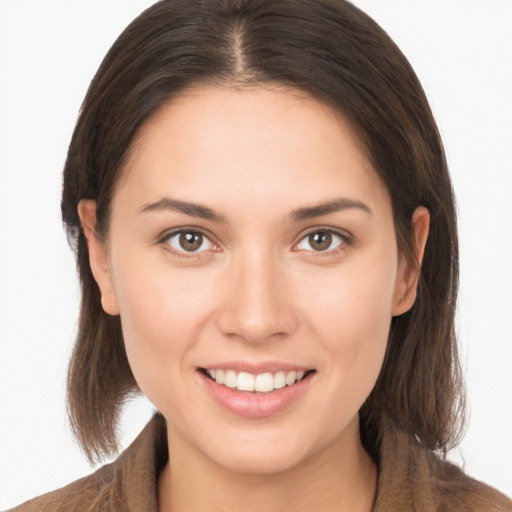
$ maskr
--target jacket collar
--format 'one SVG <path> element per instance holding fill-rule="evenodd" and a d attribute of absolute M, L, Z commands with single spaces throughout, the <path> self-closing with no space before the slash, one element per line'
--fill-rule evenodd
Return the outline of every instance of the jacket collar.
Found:
<path fill-rule="evenodd" d="M 465 475 L 460 469 L 420 446 L 418 442 L 389 424 L 384 423 L 380 453 L 378 484 L 373 512 L 436 512 L 444 510 L 459 511 L 512 512 L 512 501 L 494 489 Z M 150 422 L 128 449 L 113 464 L 114 478 L 122 487 L 127 510 L 144 510 L 150 512 L 158 512 L 158 478 L 168 459 L 168 453 L 166 423 L 162 415 L 157 414 Z"/>
<path fill-rule="evenodd" d="M 168 460 L 168 451 L 165 418 L 157 413 L 128 449 L 116 460 L 117 469 L 122 469 L 126 503 L 130 510 L 146 510 L 150 512 L 157 512 L 158 481 L 159 475 Z M 377 493 L 373 512 L 410 512 L 414 510 L 428 511 L 437 509 L 434 504 L 433 494 L 423 481 L 427 464 L 424 460 L 420 465 L 404 462 L 418 459 L 414 457 L 403 457 L 404 452 L 410 451 L 408 443 L 404 441 L 391 440 L 389 436 L 385 436 L 382 446 Z"/>

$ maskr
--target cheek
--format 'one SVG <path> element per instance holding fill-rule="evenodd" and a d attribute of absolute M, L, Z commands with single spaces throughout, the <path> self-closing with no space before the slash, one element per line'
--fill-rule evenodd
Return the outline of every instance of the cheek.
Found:
<path fill-rule="evenodd" d="M 322 348 L 328 356 L 328 370 L 337 386 L 343 386 L 344 392 L 351 391 L 364 394 L 363 399 L 369 394 L 379 374 L 386 349 L 392 315 L 392 307 L 396 269 L 394 260 L 389 261 L 374 259 L 374 264 L 348 267 L 342 271 L 338 269 L 324 281 L 324 286 L 319 288 L 320 281 L 316 281 L 316 293 L 310 294 L 308 312 L 309 324 L 314 331 L 312 335 L 322 344 Z"/>
<path fill-rule="evenodd" d="M 192 352 L 211 308 L 211 299 L 206 291 L 210 288 L 203 277 L 193 274 L 165 272 L 157 265 L 137 265 L 135 261 L 123 261 L 116 269 L 114 284 L 119 306 L 124 340 L 128 359 L 137 383 L 141 389 L 156 405 L 163 382 L 177 380 L 182 368 L 188 366 L 187 356 Z"/>

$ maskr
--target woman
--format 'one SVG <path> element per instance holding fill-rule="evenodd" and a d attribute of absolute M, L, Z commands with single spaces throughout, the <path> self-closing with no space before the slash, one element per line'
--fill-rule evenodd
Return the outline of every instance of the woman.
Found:
<path fill-rule="evenodd" d="M 105 60 L 89 92 L 71 144 L 65 174 L 63 213 L 70 237 L 77 245 L 83 292 L 81 324 L 69 379 L 70 412 L 79 440 L 91 459 L 114 450 L 118 409 L 126 395 L 140 388 L 162 412 L 114 467 L 31 504 L 33 508 L 181 510 L 241 507 L 339 510 L 429 510 L 462 508 L 507 510 L 508 500 L 436 459 L 433 451 L 445 451 L 456 436 L 459 390 L 453 324 L 457 278 L 457 243 L 451 189 L 441 144 L 422 90 L 403 57 L 380 29 L 349 4 L 341 2 L 184 2 L 165 2 L 149 10 L 123 34 Z M 143 457 L 154 466 L 151 472 L 133 460 Z"/>

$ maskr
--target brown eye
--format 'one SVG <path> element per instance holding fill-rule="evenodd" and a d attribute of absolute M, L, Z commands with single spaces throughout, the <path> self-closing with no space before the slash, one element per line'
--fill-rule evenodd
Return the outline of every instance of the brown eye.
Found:
<path fill-rule="evenodd" d="M 327 232 L 317 232 L 309 235 L 308 240 L 310 245 L 314 250 L 319 251 L 323 251 L 327 250 L 331 246 L 332 240 L 332 235 Z"/>
<path fill-rule="evenodd" d="M 342 235 L 332 231 L 320 230 L 319 231 L 313 232 L 303 238 L 299 243 L 297 247 L 300 250 L 305 250 L 317 252 L 323 252 L 332 250 L 342 245 L 345 241 Z"/>
<path fill-rule="evenodd" d="M 187 252 L 191 253 L 196 252 L 201 252 L 212 249 L 214 245 L 206 236 L 199 232 L 191 231 L 181 231 L 175 233 L 167 239 L 167 243 L 174 249 L 180 252 Z"/>
<path fill-rule="evenodd" d="M 180 246 L 185 250 L 191 252 L 198 250 L 201 246 L 203 242 L 203 238 L 202 234 L 196 233 L 181 233 L 179 240 Z"/>

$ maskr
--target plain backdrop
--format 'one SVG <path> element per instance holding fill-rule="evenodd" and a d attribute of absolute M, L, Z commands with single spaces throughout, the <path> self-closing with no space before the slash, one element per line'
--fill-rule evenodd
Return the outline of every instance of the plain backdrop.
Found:
<path fill-rule="evenodd" d="M 0 0 L 0 443 L 0 509 L 4 509 L 92 472 L 69 433 L 66 421 L 64 388 L 66 367 L 76 328 L 78 293 L 74 260 L 61 226 L 59 206 L 62 170 L 67 147 L 82 99 L 90 81 L 107 50 L 125 26 L 153 0 Z M 429 97 L 444 140 L 458 201 L 461 237 L 461 290 L 458 325 L 469 395 L 470 421 L 465 440 L 450 457 L 465 466 L 466 472 L 512 495 L 512 291 L 512 1 L 504 0 L 354 0 L 356 4 L 371 15 L 388 31 L 411 61 Z M 123 446 L 127 445 L 152 414 L 152 406 L 142 399 L 131 405 L 123 421 Z"/>

